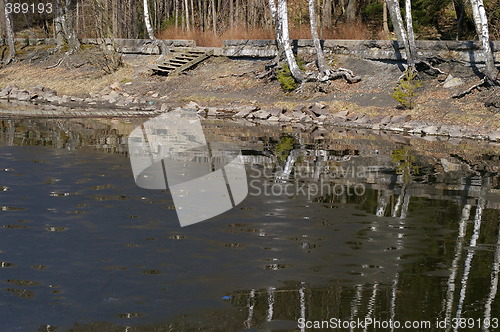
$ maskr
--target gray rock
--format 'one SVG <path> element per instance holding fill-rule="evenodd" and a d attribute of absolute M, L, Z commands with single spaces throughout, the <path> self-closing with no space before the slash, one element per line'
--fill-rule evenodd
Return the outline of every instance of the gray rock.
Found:
<path fill-rule="evenodd" d="M 31 95 L 29 91 L 25 90 L 22 90 L 17 93 L 16 99 L 20 101 L 29 101 L 31 99 Z"/>
<path fill-rule="evenodd" d="M 464 84 L 463 80 L 459 78 L 452 78 L 450 79 L 445 81 L 443 85 L 444 88 L 451 88 L 462 85 Z M 449 76 L 451 76 L 450 74 Z"/>
<path fill-rule="evenodd" d="M 360 124 L 364 124 L 368 123 L 371 118 L 370 116 L 366 115 L 362 115 L 361 117 L 356 120 L 355 121 L 355 122 Z"/>
<path fill-rule="evenodd" d="M 349 114 L 349 111 L 340 111 L 342 112 L 338 112 L 334 114 L 333 115 L 333 116 L 338 118 L 342 118 L 346 119 Z"/>
<path fill-rule="evenodd" d="M 268 110 L 267 111 L 272 115 L 270 116 L 279 117 L 280 113 L 281 115 L 283 110 L 280 108 L 272 108 Z"/>
<path fill-rule="evenodd" d="M 316 103 L 310 107 L 310 110 L 315 116 L 328 115 L 329 113 L 328 107 L 327 109 L 325 105 L 318 103 Z"/>
<path fill-rule="evenodd" d="M 489 140 L 492 141 L 500 141 L 500 130 L 498 130 L 489 134 L 488 135 Z"/>
<path fill-rule="evenodd" d="M 453 163 L 444 158 L 441 158 L 440 160 L 444 170 L 446 173 L 454 171 L 460 171 L 462 168 L 460 164 Z"/>
<path fill-rule="evenodd" d="M 262 120 L 266 120 L 271 117 L 271 114 L 268 112 L 264 110 L 259 110 L 261 111 L 254 112 L 253 114 L 255 118 Z"/>
<path fill-rule="evenodd" d="M 397 124 L 406 122 L 410 120 L 411 118 L 411 116 L 407 114 L 408 115 L 403 115 L 395 116 L 391 119 L 391 123 L 393 123 Z"/>
<path fill-rule="evenodd" d="M 279 121 L 282 122 L 289 122 L 293 119 L 292 118 L 284 114 L 280 114 L 279 117 Z"/>
<path fill-rule="evenodd" d="M 273 122 L 278 122 L 280 119 L 276 116 L 273 115 L 267 119 L 268 121 Z"/>
<path fill-rule="evenodd" d="M 380 122 L 381 125 L 386 125 L 390 123 L 392 119 L 392 116 L 388 115 L 389 116 L 385 116 Z"/>
<path fill-rule="evenodd" d="M 188 108 L 193 108 L 197 110 L 201 109 L 200 108 L 200 107 L 196 102 L 192 101 L 191 101 L 183 107 Z M 158 96 L 158 94 L 156 93 L 152 95 L 153 98 L 157 98 Z"/>
<path fill-rule="evenodd" d="M 429 135 L 437 135 L 439 132 L 439 128 L 436 126 L 426 126 L 422 131 L 424 134 Z"/>
<path fill-rule="evenodd" d="M 233 116 L 240 118 L 244 118 L 248 116 L 251 113 L 257 110 L 257 108 L 253 106 L 248 106 L 237 109 L 240 110 Z"/>

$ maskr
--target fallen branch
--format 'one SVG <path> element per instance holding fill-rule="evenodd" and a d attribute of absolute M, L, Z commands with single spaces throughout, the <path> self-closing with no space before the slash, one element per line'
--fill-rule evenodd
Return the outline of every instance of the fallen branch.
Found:
<path fill-rule="evenodd" d="M 45 68 L 46 70 L 50 69 L 55 68 L 61 65 L 61 64 L 64 60 L 64 58 L 60 58 L 56 64 L 49 66 Z"/>
<path fill-rule="evenodd" d="M 458 99 L 464 97 L 474 91 L 472 90 L 478 89 L 483 86 L 486 86 L 490 84 L 485 76 L 479 83 L 472 86 L 466 90 L 460 93 L 453 95 L 452 98 Z"/>

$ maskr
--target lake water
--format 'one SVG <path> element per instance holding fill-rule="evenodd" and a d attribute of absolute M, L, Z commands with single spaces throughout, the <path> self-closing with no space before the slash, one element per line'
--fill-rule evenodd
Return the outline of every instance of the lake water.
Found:
<path fill-rule="evenodd" d="M 500 317 L 500 301 L 497 294 L 500 265 L 500 146 L 483 142 L 411 137 L 338 128 L 276 127 L 246 123 L 202 122 L 207 138 L 239 145 L 246 161 L 250 195 L 234 209 L 209 220 L 181 229 L 169 190 L 147 190 L 136 187 L 127 153 L 127 135 L 144 120 L 38 119 L 0 120 L 0 331 L 258 331 L 310 331 L 298 322 L 323 323 L 323 331 L 336 330 L 322 321 L 346 327 L 351 322 L 379 321 L 379 331 L 390 331 L 389 321 L 402 324 L 431 324 L 433 330 L 443 330 L 445 320 L 461 329 L 494 331 Z M 376 327 L 353 325 L 339 330 L 372 331 Z"/>

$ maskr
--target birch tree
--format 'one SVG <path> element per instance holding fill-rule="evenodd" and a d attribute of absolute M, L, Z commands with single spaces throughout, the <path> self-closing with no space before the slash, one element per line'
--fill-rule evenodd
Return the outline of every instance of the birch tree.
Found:
<path fill-rule="evenodd" d="M 485 74 L 488 80 L 492 83 L 496 81 L 496 77 L 498 73 L 495 67 L 493 53 L 490 46 L 489 34 L 487 17 L 485 11 L 484 7 L 483 0 L 470 0 L 471 2 L 473 17 L 475 23 L 476 31 L 482 45 L 486 65 Z"/>
<path fill-rule="evenodd" d="M 315 4 L 315 0 L 308 0 L 309 8 L 310 25 L 311 33 L 315 49 L 316 55 L 316 63 L 318 68 L 322 76 L 328 75 L 326 62 L 323 50 L 319 39 L 317 27 L 316 17 Z"/>
<path fill-rule="evenodd" d="M 278 0 L 278 6 L 276 7 L 274 0 L 269 0 L 271 10 L 271 14 L 275 19 L 276 28 L 277 34 L 276 38 L 278 46 L 278 49 L 282 49 L 285 55 L 286 61 L 290 70 L 292 76 L 297 82 L 301 82 L 305 79 L 305 75 L 299 68 L 294 56 L 289 37 L 288 19 L 287 0 Z"/>
<path fill-rule="evenodd" d="M 9 64 L 15 57 L 16 52 L 15 48 L 14 31 L 13 24 L 12 15 L 7 9 L 5 5 L 4 7 L 5 29 L 7 38 L 7 42 L 9 49 L 9 53 L 6 60 L 4 62 L 5 64 Z"/>
<path fill-rule="evenodd" d="M 151 23 L 149 13 L 149 9 L 148 2 L 147 0 L 143 0 L 143 4 L 144 10 L 143 9 L 144 20 L 145 24 L 149 39 L 154 40 L 156 39 L 154 35 L 153 29 Z"/>
<path fill-rule="evenodd" d="M 76 35 L 74 27 L 74 12 L 76 4 L 75 0 L 57 0 L 55 3 L 55 14 L 54 21 L 57 44 L 58 48 L 61 48 L 65 43 L 69 46 L 71 51 L 76 51 L 80 47 L 80 43 Z"/>
<path fill-rule="evenodd" d="M 396 36 L 397 36 L 398 44 L 404 46 L 405 51 L 408 65 L 414 67 L 415 65 L 414 61 L 408 40 L 407 33 L 404 27 L 404 24 L 398 0 L 386 0 L 389 10 L 389 12 Z M 406 0 L 407 6 L 409 5 L 411 9 L 411 4 L 410 0 Z"/>

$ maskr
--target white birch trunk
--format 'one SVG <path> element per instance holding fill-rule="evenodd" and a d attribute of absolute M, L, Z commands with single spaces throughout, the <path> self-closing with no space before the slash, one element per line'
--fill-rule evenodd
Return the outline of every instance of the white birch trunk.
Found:
<path fill-rule="evenodd" d="M 496 81 L 497 71 L 495 66 L 493 53 L 490 46 L 488 23 L 486 13 L 484 7 L 483 0 L 471 0 L 471 2 L 474 20 L 478 36 L 481 42 L 485 59 L 486 66 L 486 70 L 485 74 L 490 81 Z"/>
<path fill-rule="evenodd" d="M 316 16 L 315 9 L 315 0 L 308 0 L 309 6 L 310 25 L 311 33 L 316 53 L 316 59 L 317 65 L 319 70 L 322 75 L 327 75 L 327 68 L 324 54 L 319 38 L 317 28 Z"/>
<path fill-rule="evenodd" d="M 416 50 L 415 38 L 413 28 L 411 8 L 411 0 L 405 0 L 406 27 L 407 34 L 408 40 L 408 45 L 409 53 L 407 57 L 408 66 L 415 67 L 415 62 L 417 57 Z"/>
<path fill-rule="evenodd" d="M 409 59 L 410 51 L 407 38 L 406 32 L 404 28 L 403 20 L 401 14 L 401 12 L 398 0 L 386 0 L 389 10 L 389 12 L 394 29 L 394 31 L 397 37 L 398 43 L 400 46 L 404 46 L 406 54 L 407 62 Z"/>
<path fill-rule="evenodd" d="M 190 26 L 189 11 L 189 7 L 188 0 L 184 0 L 185 17 L 186 23 L 186 30 L 189 31 L 190 31 Z"/>
<path fill-rule="evenodd" d="M 11 13 L 8 13 L 6 8 L 4 6 L 4 13 L 6 29 L 7 42 L 9 49 L 9 54 L 5 62 L 3 63 L 9 64 L 15 57 L 16 52 L 15 48 L 14 31 L 12 17 Z"/>
<path fill-rule="evenodd" d="M 281 34 L 278 39 L 278 43 L 282 45 L 290 71 L 293 77 L 297 82 L 301 82 L 304 80 L 305 76 L 298 66 L 294 56 L 289 37 L 288 19 L 287 12 L 287 0 L 278 0 L 277 14 L 277 18 L 278 26 L 280 30 Z"/>
<path fill-rule="evenodd" d="M 149 39 L 154 40 L 155 38 L 149 15 L 149 11 L 148 2 L 147 0 L 143 0 L 144 14 L 144 20 L 145 24 Z"/>

